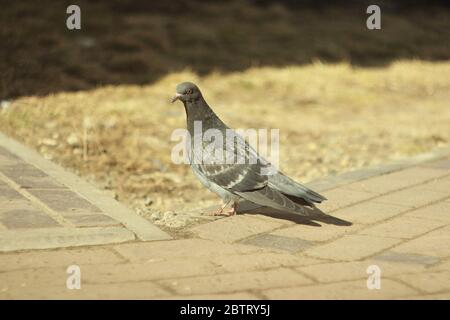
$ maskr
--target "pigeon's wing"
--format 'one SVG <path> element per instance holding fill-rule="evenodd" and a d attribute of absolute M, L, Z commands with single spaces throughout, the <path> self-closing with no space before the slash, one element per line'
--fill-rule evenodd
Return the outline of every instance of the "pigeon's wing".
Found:
<path fill-rule="evenodd" d="M 268 184 L 268 179 L 264 169 L 270 165 L 259 157 L 255 150 L 240 136 L 236 134 L 234 139 L 225 139 L 225 141 L 217 141 L 207 144 L 202 144 L 200 149 L 194 145 L 191 150 L 192 155 L 191 158 L 194 163 L 190 163 L 197 168 L 195 169 L 208 180 L 231 192 L 250 191 L 263 188 Z"/>
<path fill-rule="evenodd" d="M 312 190 L 305 186 L 293 180 L 282 173 L 278 172 L 277 174 L 271 175 L 269 177 L 268 185 L 272 188 L 277 190 L 287 195 L 302 199 L 311 204 L 315 202 L 320 203 L 326 199 L 325 197 Z"/>
<path fill-rule="evenodd" d="M 228 141 L 221 144 L 216 144 L 213 149 L 208 146 L 202 145 L 201 150 L 193 148 L 192 165 L 198 173 L 205 179 L 247 200 L 260 205 L 274 208 L 280 210 L 302 215 L 307 216 L 308 212 L 300 205 L 291 199 L 281 191 L 269 185 L 272 174 L 279 175 L 280 173 L 269 163 L 258 155 L 254 149 L 240 136 L 233 142 Z M 227 157 L 234 157 L 233 161 L 227 163 Z"/>
<path fill-rule="evenodd" d="M 257 174 L 258 168 L 252 165 L 210 165 L 199 165 L 200 170 L 206 178 L 225 189 L 229 190 L 230 192 L 243 191 L 250 191 L 259 189 L 265 187 L 267 184 L 267 177 Z"/>

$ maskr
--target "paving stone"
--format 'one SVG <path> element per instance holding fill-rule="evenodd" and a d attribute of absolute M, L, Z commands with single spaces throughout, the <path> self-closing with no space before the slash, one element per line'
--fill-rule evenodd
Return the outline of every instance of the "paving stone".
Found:
<path fill-rule="evenodd" d="M 17 177 L 27 176 L 39 178 L 49 177 L 46 173 L 34 166 L 25 162 L 21 161 L 19 162 L 15 162 L 13 165 L 9 166 L 4 166 L 1 168 L 1 172 L 9 178 L 15 181 Z"/>
<path fill-rule="evenodd" d="M 445 222 L 450 223 L 450 203 L 443 201 L 438 203 L 437 203 L 408 212 L 403 216 L 408 217 L 414 217 L 429 220 L 436 220 Z"/>
<path fill-rule="evenodd" d="M 379 194 L 383 194 L 415 185 L 439 177 L 447 175 L 446 171 L 434 168 L 413 167 L 399 171 L 375 177 L 365 180 L 346 185 L 346 188 L 354 190 L 370 192 Z"/>
<path fill-rule="evenodd" d="M 31 189 L 28 191 L 52 209 L 56 211 L 67 213 L 90 213 L 101 212 L 98 208 L 89 202 L 70 190 L 53 190 L 35 189 Z"/>
<path fill-rule="evenodd" d="M 432 181 L 422 185 L 423 189 L 425 189 L 438 192 L 446 193 L 450 196 L 449 192 L 450 188 L 450 178 L 448 177 L 446 178 Z"/>
<path fill-rule="evenodd" d="M 369 199 L 376 196 L 376 194 L 363 191 L 357 191 L 341 187 L 340 188 L 329 190 L 322 193 L 328 200 L 323 203 L 318 205 L 318 208 L 326 213 L 331 212 L 338 209 L 361 201 Z"/>
<path fill-rule="evenodd" d="M 267 215 L 261 214 L 256 214 L 252 213 L 251 216 L 252 217 L 259 219 L 261 219 L 265 221 L 274 222 L 278 223 L 282 225 L 293 225 L 297 223 L 295 222 L 284 218 L 284 216 Z"/>
<path fill-rule="evenodd" d="M 331 178 L 326 178 L 315 181 L 310 182 L 306 184 L 307 187 L 317 192 L 322 193 L 328 190 L 334 189 L 347 183 L 348 183 L 348 181 L 330 177 Z"/>
<path fill-rule="evenodd" d="M 226 242 L 231 242 L 261 233 L 270 231 L 283 225 L 277 222 L 259 219 L 244 215 L 236 215 L 236 216 L 225 218 L 208 223 L 203 224 L 190 229 L 193 233 L 197 234 L 200 238 L 215 240 Z"/>
<path fill-rule="evenodd" d="M 420 264 L 402 263 L 391 262 L 371 259 L 366 261 L 339 262 L 335 263 L 326 263 L 300 267 L 297 270 L 312 277 L 318 281 L 324 283 L 360 279 L 366 279 L 370 276 L 367 272 L 368 267 L 374 265 L 379 266 L 381 273 L 381 280 L 384 276 L 388 276 L 411 272 L 422 272 L 425 270 L 425 266 Z"/>
<path fill-rule="evenodd" d="M 12 210 L 27 210 L 31 211 L 36 210 L 41 212 L 45 212 L 40 207 L 34 206 L 32 202 L 25 198 L 20 198 L 16 199 L 11 199 L 8 201 L 1 201 L 0 206 L 0 216 L 4 213 L 5 213 Z"/>
<path fill-rule="evenodd" d="M 8 158 L 15 159 L 20 159 L 17 156 L 10 152 L 6 149 L 4 147 L 0 146 L 0 155 L 4 156 Z"/>
<path fill-rule="evenodd" d="M 401 167 L 391 166 L 388 168 L 383 168 L 385 167 L 379 168 L 375 167 L 369 168 L 365 168 L 358 170 L 350 171 L 342 173 L 337 176 L 338 178 L 343 180 L 347 184 L 351 182 L 369 179 L 375 176 L 384 174 L 388 173 L 384 170 L 388 170 L 390 171 L 398 169 Z"/>
<path fill-rule="evenodd" d="M 228 272 L 240 272 L 245 271 L 266 269 L 271 268 L 295 266 L 309 265 L 319 263 L 321 262 L 321 260 L 305 257 L 301 257 L 290 254 L 269 252 L 267 253 L 252 253 L 244 255 L 222 255 L 212 258 L 211 262 Z"/>
<path fill-rule="evenodd" d="M 43 188 L 48 189 L 65 188 L 64 186 L 56 181 L 41 170 L 31 165 L 26 163 L 21 162 L 11 166 L 4 166 L 0 168 L 0 172 L 2 173 L 17 184 L 24 188 Z"/>
<path fill-rule="evenodd" d="M 436 293 L 442 291 L 450 291 L 450 271 L 443 271 L 441 272 L 436 272 L 432 273 L 428 272 L 424 273 L 406 274 L 400 275 L 395 276 L 396 279 L 400 279 L 413 287 L 417 288 L 428 293 Z"/>
<path fill-rule="evenodd" d="M 117 245 L 113 248 L 123 256 L 131 261 L 151 261 L 175 258 L 210 257 L 216 256 L 219 254 L 223 255 L 232 254 L 245 254 L 262 250 L 260 248 L 238 244 L 232 244 L 217 243 L 209 240 L 199 239 L 183 239 L 181 240 L 143 242 Z"/>
<path fill-rule="evenodd" d="M 9 229 L 37 228 L 62 227 L 59 223 L 46 214 L 41 211 L 31 208 L 29 209 L 0 210 L 0 222 Z"/>
<path fill-rule="evenodd" d="M 300 239 L 270 234 L 263 234 L 252 238 L 244 240 L 241 243 L 243 244 L 256 246 L 261 247 L 287 251 L 292 253 L 299 252 L 314 245 L 314 242 L 309 241 Z"/>
<path fill-rule="evenodd" d="M 450 292 L 445 292 L 447 293 L 430 294 L 422 295 L 422 294 L 414 296 L 402 297 L 396 299 L 405 300 L 405 299 L 412 300 L 450 300 Z"/>
<path fill-rule="evenodd" d="M 344 219 L 356 224 L 372 224 L 384 220 L 388 219 L 392 217 L 400 214 L 410 209 L 409 207 L 375 202 L 377 200 L 372 200 L 334 211 L 333 215 L 339 218 Z"/>
<path fill-rule="evenodd" d="M 441 259 L 431 256 L 415 254 L 409 254 L 394 252 L 387 251 L 377 256 L 372 257 L 373 260 L 377 261 L 377 260 L 389 262 L 396 262 L 406 264 L 415 264 L 427 266 L 432 265 L 438 263 Z"/>
<path fill-rule="evenodd" d="M 0 185 L 0 204 L 3 208 L 3 205 L 9 201 L 20 199 L 26 200 L 26 198 L 18 192 L 15 190 L 6 185 Z"/>
<path fill-rule="evenodd" d="M 369 227 L 358 232 L 358 234 L 372 235 L 375 236 L 395 238 L 402 238 L 409 239 L 415 237 L 442 226 L 446 224 L 446 222 L 439 221 L 435 220 L 426 220 L 413 217 L 407 217 L 401 216 L 392 219 L 386 222 L 373 226 Z"/>
<path fill-rule="evenodd" d="M 25 228 L 29 229 L 36 228 L 48 228 L 60 226 L 62 221 L 59 216 L 56 220 L 52 214 L 51 216 L 46 211 L 36 204 L 21 195 L 14 190 L 10 189 L 16 194 L 8 200 L 0 199 L 0 222 L 4 222 L 5 225 L 12 229 L 21 229 Z"/>
<path fill-rule="evenodd" d="M 450 159 L 448 158 L 446 159 L 444 159 L 426 163 L 421 165 L 421 167 L 427 167 L 434 168 L 443 169 L 450 172 Z"/>
<path fill-rule="evenodd" d="M 257 296 L 251 293 L 245 292 L 239 292 L 235 293 L 216 294 L 196 295 L 182 296 L 178 296 L 168 295 L 170 296 L 157 297 L 157 299 L 183 300 L 239 300 L 259 300 L 261 299 Z"/>
<path fill-rule="evenodd" d="M 262 290 L 275 287 L 291 286 L 308 284 L 313 283 L 309 279 L 291 270 L 282 268 L 281 269 L 262 271 L 256 271 L 208 276 L 168 280 L 159 281 L 158 283 L 170 288 L 179 294 L 187 295 L 192 294 L 203 294 L 225 292 L 230 292 L 255 289 Z"/>
<path fill-rule="evenodd" d="M 309 256 L 326 259 L 349 261 L 362 259 L 379 252 L 402 241 L 399 239 L 372 236 L 364 235 L 347 235 L 330 243 L 316 246 L 306 250 L 305 253 Z"/>
<path fill-rule="evenodd" d="M 111 226 L 120 225 L 120 223 L 109 217 L 103 214 L 67 214 L 62 216 L 66 219 L 72 223 L 77 227 L 83 227 L 104 226 Z"/>
<path fill-rule="evenodd" d="M 320 227 L 318 227 L 303 225 L 297 225 L 277 230 L 272 232 L 271 235 L 296 238 L 305 240 L 310 241 L 326 241 L 349 233 L 353 233 L 358 230 L 363 226 L 361 225 L 343 226 L 339 226 L 328 224 L 324 224 Z"/>
<path fill-rule="evenodd" d="M 21 230 L 10 230 L 0 232 L 0 252 L 4 252 L 31 249 L 43 249 L 78 246 L 93 245 L 112 243 L 117 243 L 134 240 L 135 238 L 134 234 L 125 228 L 119 227 L 93 227 L 89 228 L 49 228 L 29 229 L 25 231 Z"/>
<path fill-rule="evenodd" d="M 53 267 L 42 269 L 29 269 L 9 271 L 0 273 L 0 291 L 6 292 L 5 291 L 15 288 L 23 288 L 24 291 L 29 287 L 39 287 L 43 288 L 49 286 L 55 286 L 60 285 L 65 287 L 68 275 L 66 266 L 62 266 L 60 267 Z"/>
<path fill-rule="evenodd" d="M 216 266 L 207 259 L 191 258 L 185 258 L 181 259 L 177 258 L 169 261 L 154 261 L 143 263 L 134 263 L 102 265 L 96 265 L 84 266 L 82 270 L 84 282 L 93 283 L 101 283 L 124 282 L 140 281 L 161 279 L 180 278 L 196 276 L 209 275 L 224 273 L 223 269 Z"/>
<path fill-rule="evenodd" d="M 416 208 L 419 207 L 424 206 L 433 202 L 441 200 L 447 198 L 448 194 L 440 192 L 431 191 L 427 189 L 424 189 L 422 185 L 418 186 L 399 191 L 388 194 L 380 197 L 374 201 L 382 203 L 387 203 L 412 207 Z"/>
<path fill-rule="evenodd" d="M 161 296 L 166 296 L 171 294 L 156 284 L 149 282 L 114 283 L 106 284 L 85 284 L 81 283 L 81 289 L 79 290 L 74 289 L 72 290 L 67 289 L 64 281 L 64 285 L 53 286 L 13 288 L 3 294 L 10 299 L 18 298 L 23 299 L 149 299 Z"/>
<path fill-rule="evenodd" d="M 23 269 L 51 268 L 60 266 L 65 267 L 75 264 L 81 266 L 93 264 L 112 264 L 119 263 L 124 261 L 119 255 L 115 254 L 112 250 L 108 250 L 103 248 L 84 248 L 80 249 L 63 249 L 48 251 L 37 251 L 13 253 L 6 253 L 0 254 L 0 271 L 7 271 Z"/>
<path fill-rule="evenodd" d="M 450 260 L 446 260 L 436 264 L 437 265 L 432 266 L 429 270 L 434 271 L 446 271 L 450 270 Z"/>
<path fill-rule="evenodd" d="M 368 290 L 365 278 L 360 280 L 343 282 L 310 286 L 287 288 L 267 290 L 261 293 L 269 299 L 346 299 L 389 299 L 402 296 L 417 295 L 417 291 L 412 289 L 401 283 L 388 279 L 382 280 L 381 286 L 381 290 Z"/>
<path fill-rule="evenodd" d="M 408 241 L 398 245 L 390 251 L 401 253 L 406 253 L 419 254 L 437 257 L 447 257 L 450 252 L 450 225 L 430 232 L 417 238 Z"/>
<path fill-rule="evenodd" d="M 2 168 L 6 167 L 11 166 L 17 163 L 17 160 L 13 158 L 11 158 L 5 155 L 0 153 L 0 168 Z M 1 169 L 0 171 L 1 173 Z"/>

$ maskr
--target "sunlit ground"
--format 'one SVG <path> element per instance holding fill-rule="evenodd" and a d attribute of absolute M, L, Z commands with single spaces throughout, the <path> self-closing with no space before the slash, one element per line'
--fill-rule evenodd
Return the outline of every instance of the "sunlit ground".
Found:
<path fill-rule="evenodd" d="M 160 211 L 189 209 L 217 203 L 218 199 L 202 187 L 186 165 L 176 165 L 171 162 L 171 151 L 175 143 L 169 140 L 173 129 L 186 127 L 183 105 L 169 103 L 177 83 L 188 80 L 196 82 L 201 88 L 206 99 L 220 117 L 232 128 L 280 128 L 280 167 L 285 173 L 303 182 L 428 151 L 450 143 L 450 62 L 435 63 L 416 61 L 401 61 L 381 68 L 353 68 L 347 64 L 324 64 L 317 62 L 309 65 L 278 68 L 255 68 L 240 72 L 225 74 L 216 73 L 201 78 L 192 72 L 173 73 L 152 84 L 143 86 L 131 85 L 108 86 L 92 90 L 69 93 L 64 92 L 42 97 L 25 97 L 14 100 L 0 112 L 0 126 L 1 130 L 36 148 L 41 154 L 91 179 L 136 209 L 140 214 L 147 215 Z"/>

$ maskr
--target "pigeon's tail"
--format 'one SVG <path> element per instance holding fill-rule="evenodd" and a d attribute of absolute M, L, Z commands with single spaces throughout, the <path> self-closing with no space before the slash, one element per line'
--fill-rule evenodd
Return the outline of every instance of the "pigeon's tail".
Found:
<path fill-rule="evenodd" d="M 315 202 L 316 203 L 320 203 L 326 199 L 325 197 L 312 190 L 301 184 L 295 181 L 281 173 L 274 174 L 276 175 L 269 176 L 269 186 L 274 189 L 278 190 L 293 201 L 300 204 L 313 206 Z"/>
<path fill-rule="evenodd" d="M 306 210 L 300 205 L 290 199 L 282 193 L 275 189 L 274 189 L 267 186 L 261 189 L 253 191 L 239 192 L 235 193 L 247 200 L 262 206 L 265 206 L 284 211 L 305 216 L 310 216 L 309 211 Z"/>

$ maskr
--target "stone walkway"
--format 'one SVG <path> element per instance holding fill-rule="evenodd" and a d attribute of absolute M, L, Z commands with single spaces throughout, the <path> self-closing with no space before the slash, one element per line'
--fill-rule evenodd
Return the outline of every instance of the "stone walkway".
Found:
<path fill-rule="evenodd" d="M 136 238 L 144 240 L 156 240 L 169 239 L 169 236 L 110 197 L 75 176 L 43 158 L 15 141 L 0 134 L 0 252 L 13 251 L 27 249 L 43 249 L 111 243 L 131 241 Z"/>
<path fill-rule="evenodd" d="M 450 299 L 450 153 L 448 149 L 443 152 L 373 169 L 350 173 L 314 183 L 315 188 L 330 199 L 319 208 L 330 217 L 317 216 L 314 220 L 300 219 L 296 216 L 282 215 L 265 210 L 217 220 L 194 226 L 185 232 L 191 236 L 183 239 L 174 239 L 84 182 L 38 156 L 10 139 L 0 136 L 0 299 L 34 298 L 63 298 L 232 299 L 374 299 L 408 298 Z M 79 266 L 81 289 L 67 289 L 68 267 Z"/>

